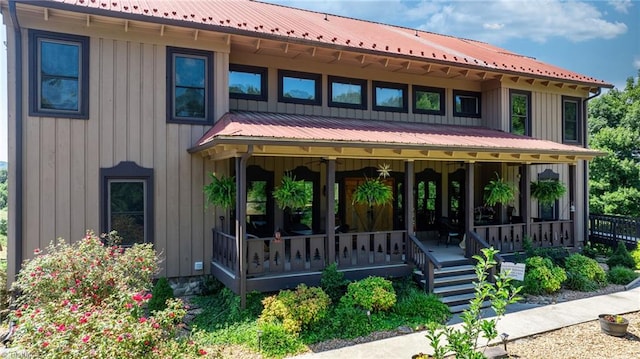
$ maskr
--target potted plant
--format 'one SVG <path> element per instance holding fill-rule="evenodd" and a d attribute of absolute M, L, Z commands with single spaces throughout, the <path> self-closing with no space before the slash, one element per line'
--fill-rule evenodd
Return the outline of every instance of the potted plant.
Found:
<path fill-rule="evenodd" d="M 550 205 L 563 196 L 566 192 L 566 187 L 564 183 L 554 179 L 546 179 L 542 180 L 531 182 L 531 196 L 537 199 L 541 204 L 546 205 Z"/>
<path fill-rule="evenodd" d="M 303 180 L 296 180 L 295 176 L 289 173 L 286 173 L 282 178 L 280 185 L 276 187 L 272 193 L 273 197 L 280 208 L 288 212 L 289 220 L 288 226 L 289 225 L 299 222 L 299 217 L 297 222 L 295 216 L 296 211 L 303 210 L 312 199 L 312 192 L 308 190 Z"/>
<path fill-rule="evenodd" d="M 367 230 L 371 231 L 374 229 L 377 218 L 375 211 L 375 206 L 383 206 L 390 203 L 393 199 L 393 191 L 392 187 L 384 183 L 383 179 L 389 176 L 389 165 L 385 164 L 380 166 L 379 175 L 377 178 L 369 178 L 365 176 L 365 181 L 358 185 L 355 189 L 352 196 L 352 203 L 366 205 L 368 209 L 367 212 Z"/>
<path fill-rule="evenodd" d="M 495 172 L 496 179 L 491 181 L 484 187 L 485 195 L 485 203 L 489 206 L 493 206 L 499 203 L 503 204 L 507 204 L 513 201 L 516 193 L 516 189 L 514 185 L 510 183 L 508 183 Z"/>
<path fill-rule="evenodd" d="M 212 182 L 203 188 L 208 203 L 227 209 L 232 207 L 235 205 L 236 197 L 236 188 L 235 177 L 232 176 L 228 177 L 222 174 L 219 178 L 212 173 L 209 174 L 212 179 Z"/>
<path fill-rule="evenodd" d="M 622 337 L 626 335 L 629 322 L 628 320 L 620 315 L 606 314 L 599 314 L 599 321 L 602 332 L 606 333 L 606 334 L 618 337 Z"/>

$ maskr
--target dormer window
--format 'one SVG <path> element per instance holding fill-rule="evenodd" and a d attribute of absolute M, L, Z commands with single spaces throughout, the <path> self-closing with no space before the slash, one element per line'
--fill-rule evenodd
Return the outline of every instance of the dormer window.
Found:
<path fill-rule="evenodd" d="M 243 65 L 230 64 L 229 67 L 229 97 L 232 98 L 265 101 L 267 100 L 267 68 Z"/>
<path fill-rule="evenodd" d="M 321 74 L 299 72 L 284 70 L 278 70 L 278 77 L 279 84 L 278 102 L 314 105 L 321 105 L 322 103 L 321 80 L 322 78 Z"/>
<path fill-rule="evenodd" d="M 453 92 L 454 104 L 454 116 L 459 117 L 481 117 L 481 108 L 480 104 L 481 94 L 478 92 L 463 91 L 455 90 Z"/>
<path fill-rule="evenodd" d="M 404 84 L 373 81 L 374 92 L 373 90 L 373 109 L 377 111 L 402 112 L 407 112 L 408 108 L 408 85 Z"/>

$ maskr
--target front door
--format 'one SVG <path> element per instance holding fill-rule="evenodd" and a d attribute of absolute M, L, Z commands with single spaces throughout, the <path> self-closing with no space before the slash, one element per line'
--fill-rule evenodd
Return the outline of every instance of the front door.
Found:
<path fill-rule="evenodd" d="M 439 219 L 442 215 L 442 197 L 441 199 L 442 187 L 441 174 L 431 169 L 426 169 L 416 175 L 415 187 L 416 186 L 415 196 L 416 226 L 415 230 L 419 232 L 437 230 L 438 228 Z"/>
<path fill-rule="evenodd" d="M 448 180 L 448 213 L 449 221 L 452 225 L 460 228 L 464 227 L 465 203 L 465 169 L 459 169 L 449 175 Z"/>

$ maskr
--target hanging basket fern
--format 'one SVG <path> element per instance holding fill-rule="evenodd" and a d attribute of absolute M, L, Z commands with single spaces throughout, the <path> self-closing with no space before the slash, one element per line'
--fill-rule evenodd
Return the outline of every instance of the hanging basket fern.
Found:
<path fill-rule="evenodd" d="M 287 173 L 282 178 L 280 186 L 276 187 L 272 193 L 273 197 L 280 208 L 284 209 L 288 208 L 294 210 L 304 208 L 311 200 L 312 192 L 307 191 L 304 180 L 297 180 L 291 174 Z"/>
<path fill-rule="evenodd" d="M 485 203 L 489 206 L 493 206 L 498 203 L 505 204 L 512 202 L 515 197 L 516 189 L 512 184 L 505 182 L 496 172 L 496 179 L 491 181 L 484 187 L 485 193 Z"/>
<path fill-rule="evenodd" d="M 366 204 L 370 207 L 377 205 L 384 205 L 390 203 L 393 199 L 393 192 L 391 186 L 384 184 L 380 178 L 371 179 L 367 178 L 364 182 L 357 186 L 353 194 L 352 201 L 355 204 Z"/>
<path fill-rule="evenodd" d="M 554 179 L 547 179 L 545 180 L 540 180 L 531 182 L 531 196 L 537 199 L 541 204 L 545 204 L 547 205 L 552 204 L 566 193 L 566 187 L 564 183 Z"/>
<path fill-rule="evenodd" d="M 221 174 L 220 178 L 216 177 L 213 173 L 210 173 L 210 177 L 212 178 L 212 182 L 204 187 L 203 191 L 204 191 L 208 203 L 227 209 L 233 207 L 236 201 L 236 189 L 235 176 L 227 177 Z"/>

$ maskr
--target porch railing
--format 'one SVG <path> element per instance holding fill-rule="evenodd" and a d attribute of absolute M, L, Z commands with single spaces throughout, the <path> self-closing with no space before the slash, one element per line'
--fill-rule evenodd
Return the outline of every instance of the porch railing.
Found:
<path fill-rule="evenodd" d="M 321 271 L 325 266 L 327 254 L 327 250 L 325 247 L 325 234 L 316 234 L 317 235 L 282 236 L 280 240 L 273 238 L 252 238 L 246 240 L 246 260 L 247 276 L 252 277 L 270 274 L 275 274 L 299 272 Z"/>
<path fill-rule="evenodd" d="M 520 251 L 523 249 L 523 240 L 526 234 L 526 227 L 525 223 L 513 223 L 515 224 L 491 225 L 474 226 L 472 231 L 478 234 L 480 238 L 484 239 L 489 246 L 492 246 L 501 252 L 508 253 Z"/>
<path fill-rule="evenodd" d="M 542 247 L 558 247 L 573 246 L 575 242 L 573 230 L 573 221 L 569 220 L 559 220 L 557 221 L 544 221 L 531 223 L 530 234 L 530 238 L 532 242 L 532 246 L 535 248 Z"/>
<path fill-rule="evenodd" d="M 434 289 L 435 269 L 439 269 L 442 268 L 442 263 L 438 261 L 423 243 L 413 235 L 408 235 L 409 239 L 407 249 L 407 253 L 408 261 L 419 269 L 422 274 L 422 280 L 424 280 L 425 286 L 425 290 L 432 294 Z"/>
<path fill-rule="evenodd" d="M 629 249 L 635 248 L 640 240 L 640 218 L 627 217 L 611 215 L 590 214 L 589 219 L 589 240 L 592 242 L 605 244 L 615 248 L 620 241 L 626 244 Z"/>
<path fill-rule="evenodd" d="M 214 262 L 223 267 L 228 272 L 235 274 L 237 270 L 237 258 L 238 260 L 236 245 L 236 240 L 235 236 L 218 231 L 214 228 L 212 229 L 213 235 L 213 254 L 212 258 Z"/>
<path fill-rule="evenodd" d="M 526 231 L 526 223 L 521 223 L 474 226 L 471 231 L 475 233 L 489 245 L 500 250 L 501 253 L 512 253 L 524 250 L 524 238 L 528 236 L 534 248 L 541 247 L 556 247 L 573 246 L 575 242 L 574 239 L 573 221 L 569 220 L 557 220 L 555 221 L 535 221 L 530 224 L 529 234 Z"/>

